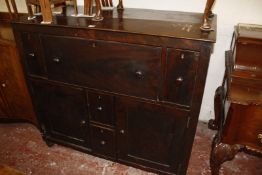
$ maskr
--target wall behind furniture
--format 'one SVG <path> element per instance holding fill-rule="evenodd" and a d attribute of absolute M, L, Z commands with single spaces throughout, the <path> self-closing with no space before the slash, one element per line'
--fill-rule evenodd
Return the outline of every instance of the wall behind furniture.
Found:
<path fill-rule="evenodd" d="M 17 5 L 18 11 L 21 13 L 27 13 L 27 9 L 26 7 L 25 0 L 15 0 L 15 1 Z M 0 12 L 8 12 L 8 9 L 7 8 L 4 0 L 0 0 Z"/>
<path fill-rule="evenodd" d="M 223 77 L 224 71 L 224 52 L 229 49 L 231 38 L 233 31 L 233 27 L 238 23 L 247 23 L 262 24 L 262 0 L 217 0 L 214 6 L 213 11 L 217 14 L 218 18 L 217 43 L 216 41 L 214 52 L 211 58 L 208 74 L 207 78 L 205 91 L 202 104 L 200 116 L 200 120 L 208 120 L 214 116 L 213 107 L 213 99 L 216 88 L 221 85 Z M 168 10 L 181 11 L 200 12 L 202 13 L 205 6 L 206 0 L 139 0 L 123 0 L 125 7 L 134 8 L 144 8 L 151 9 Z M 26 7 L 23 0 L 16 0 L 18 5 L 19 10 L 22 12 L 26 12 Z M 0 1 L 0 11 L 6 11 L 4 1 Z M 84 0 L 78 0 L 78 4 L 82 5 Z M 117 4 L 118 0 L 113 0 L 114 4 Z"/>

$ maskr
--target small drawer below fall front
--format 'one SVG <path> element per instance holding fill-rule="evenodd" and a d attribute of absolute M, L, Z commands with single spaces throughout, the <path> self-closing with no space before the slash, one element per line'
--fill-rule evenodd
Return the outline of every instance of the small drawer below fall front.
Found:
<path fill-rule="evenodd" d="M 96 125 L 91 125 L 90 128 L 91 130 L 92 150 L 95 154 L 112 159 L 116 159 L 116 153 L 115 136 L 115 131 L 111 129 L 103 127 L 100 127 Z"/>
<path fill-rule="evenodd" d="M 93 122 L 105 125 L 114 127 L 115 123 L 114 110 L 114 98 L 113 96 L 104 94 L 100 92 L 101 93 L 95 92 L 90 92 L 89 90 L 88 95 L 88 99 L 90 115 L 90 120 Z"/>

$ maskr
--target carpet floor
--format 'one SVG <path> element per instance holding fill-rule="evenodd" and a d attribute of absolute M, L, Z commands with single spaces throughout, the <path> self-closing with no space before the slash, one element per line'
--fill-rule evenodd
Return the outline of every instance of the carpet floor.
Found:
<path fill-rule="evenodd" d="M 72 149 L 57 145 L 50 147 L 48 147 L 42 139 L 39 131 L 33 125 L 24 123 L 8 124 L 1 123 L 0 126 L 0 165 L 8 166 L 29 175 L 33 174 L 34 175 L 153 175 L 153 173 L 146 172 L 141 170 L 120 164 L 86 154 Z M 210 175 L 209 161 L 209 157 L 212 139 L 215 133 L 214 131 L 208 129 L 206 124 L 202 122 L 199 122 L 187 173 L 189 175 Z M 262 159 L 243 153 L 238 153 L 234 160 L 226 162 L 222 165 L 220 172 L 221 175 L 262 175 Z"/>

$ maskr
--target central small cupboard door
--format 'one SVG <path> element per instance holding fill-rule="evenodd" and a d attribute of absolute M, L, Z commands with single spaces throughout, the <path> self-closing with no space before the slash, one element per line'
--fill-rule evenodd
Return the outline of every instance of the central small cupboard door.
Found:
<path fill-rule="evenodd" d="M 72 143 L 80 146 L 89 147 L 90 143 L 89 134 L 89 130 L 88 128 L 89 124 L 86 99 L 86 95 L 84 90 L 80 88 L 77 88 L 40 81 L 35 80 L 31 80 L 31 86 L 33 94 L 33 100 L 35 104 L 38 116 L 40 117 L 41 123 L 43 123 L 46 130 L 46 135 L 52 139 L 57 139 L 68 143 Z"/>
<path fill-rule="evenodd" d="M 188 111 L 181 110 L 165 106 L 132 100 L 124 97 L 122 98 L 117 98 L 116 103 L 117 126 L 118 150 L 118 159 L 123 162 L 131 162 L 138 165 L 142 165 L 151 168 L 169 172 L 177 171 L 178 162 L 174 160 L 179 160 L 180 152 L 187 121 Z"/>

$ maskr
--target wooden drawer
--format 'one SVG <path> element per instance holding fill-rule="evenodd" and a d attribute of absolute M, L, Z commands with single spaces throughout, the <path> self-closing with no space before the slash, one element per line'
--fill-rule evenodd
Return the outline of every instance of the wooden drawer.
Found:
<path fill-rule="evenodd" d="M 22 37 L 24 57 L 27 68 L 27 73 L 35 75 L 43 76 L 45 71 L 44 70 L 44 66 L 40 55 L 39 44 L 39 39 L 37 34 L 27 33 L 22 33 L 21 36 Z"/>
<path fill-rule="evenodd" d="M 115 137 L 115 131 L 107 128 L 101 127 L 95 125 L 91 125 L 91 133 L 92 145 L 92 149 L 94 153 L 99 155 L 104 156 L 109 158 L 114 159 L 116 158 L 116 154 Z"/>
<path fill-rule="evenodd" d="M 161 55 L 161 47 L 155 47 L 122 43 L 106 41 L 90 40 L 68 37 L 61 37 L 42 35 L 41 39 L 44 49 L 47 66 L 48 77 L 51 79 L 71 83 L 82 85 L 92 88 L 130 95 L 156 99 L 158 87 L 160 83 Z"/>
<path fill-rule="evenodd" d="M 115 121 L 113 111 L 114 113 L 114 100 L 112 96 L 107 95 L 99 93 L 92 92 L 88 92 L 88 96 L 90 115 L 90 119 L 91 121 L 101 123 L 107 125 L 113 126 L 115 125 L 114 122 Z"/>
<path fill-rule="evenodd" d="M 178 49 L 168 48 L 167 53 L 167 63 L 166 84 L 166 88 L 164 94 L 164 100 L 176 103 L 187 106 L 191 106 L 191 102 L 194 90 L 195 80 L 196 82 L 196 73 L 198 65 L 199 56 L 199 52 Z"/>
<path fill-rule="evenodd" d="M 260 105 L 244 105 L 232 103 L 230 109 L 228 113 L 224 135 L 223 139 L 222 141 L 229 144 L 239 144 L 248 146 L 254 149 L 256 149 L 262 151 L 262 139 L 259 137 L 262 137 L 262 124 L 261 126 L 262 121 L 261 117 L 262 111 L 262 106 Z"/>

